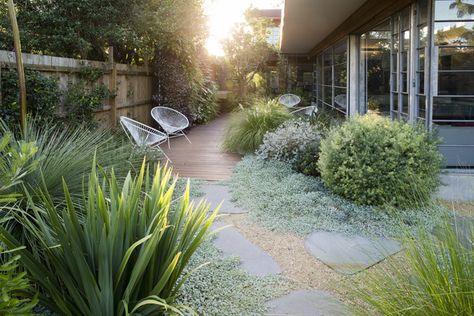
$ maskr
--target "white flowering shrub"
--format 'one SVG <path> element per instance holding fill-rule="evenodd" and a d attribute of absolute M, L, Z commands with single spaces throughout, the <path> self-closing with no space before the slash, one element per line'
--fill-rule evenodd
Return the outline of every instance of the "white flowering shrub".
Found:
<path fill-rule="evenodd" d="M 270 160 L 276 160 L 294 164 L 298 161 L 301 154 L 308 151 L 310 147 L 315 155 L 315 159 L 317 162 L 320 140 L 321 142 L 321 133 L 316 125 L 313 125 L 308 121 L 301 119 L 296 120 L 291 120 L 284 123 L 273 132 L 268 132 L 264 137 L 263 143 L 259 148 L 256 153 L 259 159 Z"/>

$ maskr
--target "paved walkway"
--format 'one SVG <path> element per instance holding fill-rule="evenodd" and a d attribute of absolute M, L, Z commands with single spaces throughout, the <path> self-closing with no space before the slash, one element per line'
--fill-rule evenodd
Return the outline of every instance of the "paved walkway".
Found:
<path fill-rule="evenodd" d="M 187 134 L 192 143 L 191 145 L 184 137 L 179 137 L 171 139 L 171 146 L 170 150 L 165 143 L 161 147 L 172 161 L 172 166 L 175 172 L 182 177 L 194 178 L 211 181 L 225 180 L 229 179 L 235 166 L 241 159 L 240 155 L 226 153 L 220 148 L 229 117 L 228 115 L 223 115 L 206 125 L 203 125 L 192 128 Z"/>

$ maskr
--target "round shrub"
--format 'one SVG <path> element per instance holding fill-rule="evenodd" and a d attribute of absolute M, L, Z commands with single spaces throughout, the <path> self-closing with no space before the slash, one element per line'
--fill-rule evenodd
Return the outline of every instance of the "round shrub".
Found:
<path fill-rule="evenodd" d="M 319 155 L 319 146 L 321 139 L 321 134 L 317 126 L 312 124 L 308 121 L 301 119 L 296 120 L 291 120 L 284 123 L 273 132 L 269 132 L 264 136 L 263 143 L 256 152 L 257 156 L 261 159 L 265 159 L 278 160 L 292 164 L 295 169 L 302 172 L 307 169 L 307 174 L 311 175 L 315 175 L 315 162 L 317 162 Z"/>
<path fill-rule="evenodd" d="M 431 193 L 434 192 L 439 183 L 439 176 L 442 158 L 437 149 L 438 140 L 422 127 L 394 121 L 374 115 L 367 115 L 354 118 L 335 128 L 330 131 L 328 137 L 321 142 L 320 158 L 318 163 L 323 182 L 334 192 L 359 204 L 402 207 L 411 207 L 429 202 Z"/>

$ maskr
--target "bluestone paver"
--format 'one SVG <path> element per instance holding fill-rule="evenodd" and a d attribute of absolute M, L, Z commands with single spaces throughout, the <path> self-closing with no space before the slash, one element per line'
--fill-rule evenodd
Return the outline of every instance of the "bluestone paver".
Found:
<path fill-rule="evenodd" d="M 441 175 L 441 184 L 437 193 L 437 197 L 444 200 L 454 202 L 474 202 L 474 173 L 466 171 L 465 173 L 459 172 L 452 172 Z"/>
<path fill-rule="evenodd" d="M 289 294 L 271 301 L 267 302 L 267 315 L 282 315 L 305 316 L 335 316 L 350 315 L 348 309 L 337 299 L 328 293 L 317 290 L 299 290 L 289 293 Z"/>
<path fill-rule="evenodd" d="M 400 251 L 401 247 L 400 243 L 394 240 L 383 238 L 369 239 L 362 236 L 349 236 L 341 233 L 320 231 L 312 234 L 306 239 L 305 244 L 306 249 L 315 257 L 336 271 L 345 274 L 354 274 L 374 265 L 381 261 L 387 257 Z"/>
<path fill-rule="evenodd" d="M 225 227 L 216 234 L 216 238 L 214 240 L 214 245 L 223 252 L 224 256 L 238 256 L 240 259 L 242 268 L 250 274 L 256 276 L 265 276 L 273 274 L 277 274 L 281 272 L 281 269 L 277 263 L 267 253 L 244 237 L 235 227 Z M 220 223 L 214 223 L 213 229 L 221 228 L 226 225 Z"/>
<path fill-rule="evenodd" d="M 239 207 L 235 206 L 232 202 L 232 196 L 227 187 L 223 185 L 210 183 L 206 183 L 201 186 L 201 191 L 203 191 L 205 195 L 203 198 L 207 200 L 207 202 L 211 204 L 211 210 L 215 208 L 222 202 L 223 203 L 220 209 L 220 214 L 236 214 L 247 213 L 248 211 Z"/>

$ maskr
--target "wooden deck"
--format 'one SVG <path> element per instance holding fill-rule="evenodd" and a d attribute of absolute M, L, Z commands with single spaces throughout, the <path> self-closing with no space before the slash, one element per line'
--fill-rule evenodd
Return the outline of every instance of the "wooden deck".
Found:
<path fill-rule="evenodd" d="M 161 147 L 172 161 L 171 165 L 176 173 L 182 177 L 186 177 L 212 181 L 224 180 L 229 179 L 235 166 L 241 159 L 240 155 L 226 153 L 221 149 L 221 145 L 225 129 L 228 119 L 228 115 L 224 115 L 206 125 L 203 125 L 192 128 L 187 134 L 192 143 L 191 145 L 184 137 L 171 138 L 171 146 L 170 150 L 166 144 L 162 144 Z"/>

